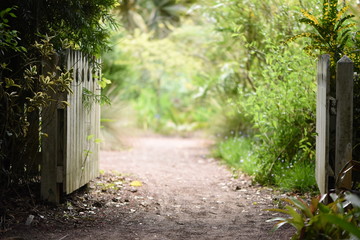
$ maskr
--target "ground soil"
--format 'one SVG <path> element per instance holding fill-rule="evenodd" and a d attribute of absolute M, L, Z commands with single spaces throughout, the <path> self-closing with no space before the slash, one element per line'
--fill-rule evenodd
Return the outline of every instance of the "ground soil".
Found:
<path fill-rule="evenodd" d="M 289 239 L 294 231 L 291 227 L 285 227 L 275 232 L 271 232 L 274 223 L 265 222 L 278 215 L 263 209 L 273 208 L 280 195 L 271 189 L 252 184 L 251 179 L 241 173 L 236 180 L 230 171 L 223 165 L 209 156 L 210 141 L 195 137 L 187 138 L 147 135 L 139 137 L 129 138 L 124 141 L 125 147 L 122 151 L 101 151 L 100 169 L 104 170 L 103 175 L 91 183 L 88 192 L 78 192 L 65 199 L 65 203 L 55 207 L 38 205 L 15 212 L 10 209 L 6 218 L 8 223 L 4 225 L 0 238 L 7 239 L 48 239 L 64 240 L 71 239 L 144 239 L 148 240 L 207 239 L 239 239 L 244 240 L 264 239 L 271 240 Z M 27 226 L 26 221 L 31 214 L 34 218 Z"/>

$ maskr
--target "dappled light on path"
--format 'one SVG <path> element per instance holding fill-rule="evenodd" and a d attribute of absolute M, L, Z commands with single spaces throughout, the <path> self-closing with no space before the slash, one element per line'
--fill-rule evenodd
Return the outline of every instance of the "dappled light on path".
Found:
<path fill-rule="evenodd" d="M 134 205 L 127 221 L 133 223 L 126 229 L 119 230 L 113 229 L 113 233 L 107 233 L 114 239 L 121 233 L 131 239 L 267 239 L 271 234 L 273 239 L 288 239 L 292 229 L 285 229 L 285 233 L 280 231 L 274 235 L 270 232 L 273 224 L 264 222 L 274 216 L 262 210 L 273 207 L 271 191 L 265 188 L 253 187 L 249 178 L 242 176 L 235 180 L 227 169 L 216 161 L 208 156 L 208 151 L 211 141 L 198 138 L 183 138 L 152 136 L 130 138 L 125 140 L 127 148 L 121 152 L 111 151 L 102 151 L 101 156 L 100 169 L 107 171 L 115 171 L 121 174 L 129 175 L 143 183 L 143 186 L 137 188 L 137 192 L 140 206 Z"/>

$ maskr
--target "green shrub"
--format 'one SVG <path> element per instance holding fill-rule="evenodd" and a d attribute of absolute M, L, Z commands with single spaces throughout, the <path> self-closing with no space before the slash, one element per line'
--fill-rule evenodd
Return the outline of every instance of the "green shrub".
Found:
<path fill-rule="evenodd" d="M 315 91 L 316 87 L 315 82 L 315 66 L 314 62 L 308 59 L 300 49 L 295 45 L 285 49 L 276 48 L 267 55 L 267 67 L 263 72 L 263 81 L 257 85 L 256 92 L 247 94 L 240 98 L 238 103 L 241 107 L 251 119 L 253 126 L 258 132 L 254 138 L 254 153 L 252 156 L 259 166 L 259 170 L 255 175 L 257 181 L 261 183 L 272 184 L 276 184 L 275 177 L 283 174 L 282 169 L 294 164 L 303 162 L 305 166 L 312 166 L 315 159 L 315 108 L 316 104 Z"/>
<path fill-rule="evenodd" d="M 222 37 L 218 44 L 219 52 L 214 57 L 219 63 L 216 86 L 223 111 L 220 118 L 224 121 L 219 132 L 222 134 L 232 129 L 244 132 L 251 137 L 252 152 L 248 157 L 248 161 L 252 166 L 248 172 L 254 175 L 256 180 L 263 184 L 274 184 L 288 190 L 306 191 L 313 188 L 315 184 L 314 178 L 307 175 L 314 173 L 315 149 L 315 78 L 315 63 L 301 49 L 301 45 L 291 44 L 284 46 L 282 42 L 303 30 L 301 24 L 297 20 L 300 14 L 298 2 L 290 1 L 284 1 L 280 4 L 276 1 L 217 1 L 218 5 L 210 7 L 216 20 L 215 24 Z M 218 146 L 222 156 L 232 166 L 244 169 L 244 166 L 237 166 L 238 156 L 238 149 L 230 142 L 226 141 Z M 229 146 L 228 153 L 224 153 L 223 145 Z M 292 166 L 288 173 L 283 169 Z M 230 156 L 234 156 L 234 160 L 229 160 Z"/>
<path fill-rule="evenodd" d="M 311 31 L 302 33 L 290 39 L 293 40 L 301 37 L 306 38 L 311 41 L 308 42 L 304 49 L 309 55 L 317 57 L 318 55 L 326 53 L 330 55 L 332 68 L 335 68 L 336 62 L 344 55 L 351 57 L 358 66 L 360 56 L 358 52 L 358 38 L 357 33 L 354 27 L 356 24 L 351 21 L 355 16 L 348 13 L 349 5 L 344 2 L 344 4 L 340 4 L 339 0 L 322 0 L 322 13 L 316 16 L 306 10 L 302 9 L 303 17 L 299 21 L 312 27 Z"/>
<path fill-rule="evenodd" d="M 330 95 L 335 96 L 336 62 L 345 55 L 349 57 L 354 63 L 354 72 L 359 72 L 360 64 L 360 37 L 358 29 L 360 22 L 358 4 L 354 1 L 349 1 L 342 3 L 337 0 L 323 0 L 322 3 L 321 13 L 315 13 L 311 10 L 302 10 L 303 16 L 299 21 L 306 24 L 312 28 L 290 39 L 305 38 L 307 41 L 304 48 L 310 56 L 316 56 L 322 54 L 330 54 L 330 63 L 331 82 Z M 360 130 L 360 117 L 358 107 L 360 104 L 360 97 L 359 93 L 360 85 L 360 81 L 354 81 L 354 114 L 353 123 L 354 129 L 353 135 L 355 136 L 359 136 Z M 353 159 L 359 159 L 360 155 L 360 148 L 353 148 Z M 360 138 L 356 137 L 354 140 L 354 146 L 358 146 L 360 142 Z"/>
<path fill-rule="evenodd" d="M 70 46 L 79 49 L 88 54 L 98 54 L 103 50 L 107 49 L 107 38 L 109 30 L 104 23 L 113 23 L 109 10 L 115 5 L 115 0 L 99 0 L 81 1 L 63 0 L 60 5 L 57 1 L 38 1 L 34 4 L 24 1 L 2 1 L 0 12 L 0 123 L 0 185 L 5 186 L 0 190 L 0 195 L 11 189 L 10 184 L 22 184 L 29 181 L 38 180 L 39 164 L 40 140 L 46 133 L 39 135 L 40 125 L 46 125 L 48 120 L 45 113 L 39 120 L 39 112 L 46 113 L 51 105 L 56 106 L 56 102 L 65 106 L 67 103 L 58 99 L 58 94 L 71 92 L 70 85 L 72 78 L 72 72 L 64 69 L 58 60 L 64 59 L 63 55 Z"/>

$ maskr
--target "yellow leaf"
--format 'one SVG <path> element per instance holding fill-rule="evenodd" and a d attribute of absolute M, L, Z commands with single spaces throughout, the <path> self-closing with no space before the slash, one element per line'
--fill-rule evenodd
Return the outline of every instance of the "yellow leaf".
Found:
<path fill-rule="evenodd" d="M 137 187 L 141 187 L 143 185 L 141 181 L 132 181 L 130 184 L 130 186 Z"/>

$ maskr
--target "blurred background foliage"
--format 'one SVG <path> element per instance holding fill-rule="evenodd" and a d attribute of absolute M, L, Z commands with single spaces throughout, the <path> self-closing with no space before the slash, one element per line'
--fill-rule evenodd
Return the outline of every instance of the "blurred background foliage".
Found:
<path fill-rule="evenodd" d="M 304 17 L 301 10 L 305 9 L 315 16 L 322 14 L 323 0 L 207 0 L 179 0 L 121 0 L 114 10 L 115 15 L 120 23 L 120 27 L 112 33 L 111 40 L 113 50 L 103 55 L 104 77 L 111 80 L 111 85 L 104 91 L 112 100 L 112 106 L 103 106 L 103 116 L 104 134 L 118 132 L 132 124 L 166 134 L 179 134 L 185 136 L 197 130 L 205 130 L 215 136 L 218 141 L 213 153 L 234 169 L 241 169 L 254 177 L 257 182 L 279 186 L 285 190 L 305 191 L 314 190 L 316 185 L 314 175 L 315 147 L 316 64 L 316 58 L 306 55 L 302 49 L 312 43 L 311 39 L 303 38 L 289 43 L 289 39 L 299 34 L 311 31 L 311 26 L 301 23 L 300 19 Z M 359 14 L 355 1 L 346 1 L 350 6 L 349 11 Z M 340 1 L 339 12 L 345 1 Z M 350 20 L 359 23 L 358 18 Z"/>

